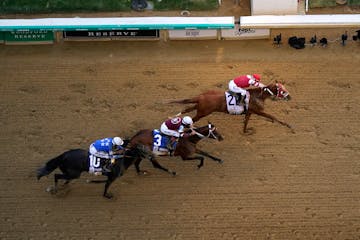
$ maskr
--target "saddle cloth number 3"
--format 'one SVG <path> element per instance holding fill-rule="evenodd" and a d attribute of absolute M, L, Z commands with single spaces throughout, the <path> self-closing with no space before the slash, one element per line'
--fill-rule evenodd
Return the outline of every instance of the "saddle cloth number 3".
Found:
<path fill-rule="evenodd" d="M 162 138 L 161 134 L 158 134 L 158 133 L 154 135 L 154 146 L 159 147 L 161 147 Z"/>

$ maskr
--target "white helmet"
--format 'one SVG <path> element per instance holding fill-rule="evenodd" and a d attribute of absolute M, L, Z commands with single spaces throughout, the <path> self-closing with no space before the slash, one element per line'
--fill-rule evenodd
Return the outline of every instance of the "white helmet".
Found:
<path fill-rule="evenodd" d="M 192 125 L 193 123 L 193 121 L 191 117 L 187 116 L 185 116 L 182 120 L 182 124 L 187 125 Z"/>
<path fill-rule="evenodd" d="M 112 141 L 113 144 L 119 146 L 123 145 L 124 141 L 119 137 L 114 137 Z"/>

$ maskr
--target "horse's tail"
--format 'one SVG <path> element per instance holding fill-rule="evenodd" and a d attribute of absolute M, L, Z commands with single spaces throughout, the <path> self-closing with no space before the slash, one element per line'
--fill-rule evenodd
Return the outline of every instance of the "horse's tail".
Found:
<path fill-rule="evenodd" d="M 192 98 L 177 100 L 173 100 L 168 102 L 169 104 L 171 103 L 186 104 L 194 104 L 198 103 L 199 99 L 199 97 L 196 97 Z"/>
<path fill-rule="evenodd" d="M 39 180 L 41 177 L 49 175 L 52 172 L 57 168 L 62 160 L 63 160 L 65 153 L 62 154 L 50 160 L 42 167 L 37 170 L 37 179 Z"/>

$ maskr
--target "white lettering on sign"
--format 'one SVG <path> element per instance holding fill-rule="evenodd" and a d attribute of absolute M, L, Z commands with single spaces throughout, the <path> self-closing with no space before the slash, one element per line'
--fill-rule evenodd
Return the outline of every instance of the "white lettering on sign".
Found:
<path fill-rule="evenodd" d="M 200 38 L 212 39 L 216 39 L 217 37 L 217 30 L 215 29 L 207 29 L 201 30 L 203 29 L 195 30 L 191 30 L 187 29 L 189 30 L 169 30 L 169 39 L 178 39 L 195 38 L 202 39 Z"/>
<path fill-rule="evenodd" d="M 261 29 L 243 28 L 239 28 L 239 26 L 240 25 L 236 24 L 234 29 L 222 29 L 221 32 L 221 37 L 225 39 L 268 39 L 270 36 L 270 29 Z"/>

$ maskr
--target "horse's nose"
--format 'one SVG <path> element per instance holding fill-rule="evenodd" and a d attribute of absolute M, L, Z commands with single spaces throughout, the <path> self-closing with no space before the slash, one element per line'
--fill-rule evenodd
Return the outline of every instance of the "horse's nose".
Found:
<path fill-rule="evenodd" d="M 218 141 L 223 141 L 224 139 L 221 135 L 218 137 Z"/>
<path fill-rule="evenodd" d="M 289 94 L 286 98 L 287 100 L 291 100 L 291 96 Z"/>

